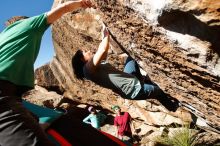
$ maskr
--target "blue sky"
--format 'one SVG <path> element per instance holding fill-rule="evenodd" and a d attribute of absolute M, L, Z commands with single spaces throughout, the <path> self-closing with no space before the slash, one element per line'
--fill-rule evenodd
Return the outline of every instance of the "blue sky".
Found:
<path fill-rule="evenodd" d="M 5 24 L 4 26 L 5 21 L 12 17 L 12 16 L 21 15 L 29 16 L 29 17 L 41 14 L 42 13 L 49 11 L 51 9 L 53 2 L 53 0 L 1 0 L 0 9 L 0 32 L 5 28 Z M 53 46 L 52 42 L 51 33 L 51 28 L 47 30 L 44 35 L 42 41 L 40 52 L 37 59 L 35 63 L 35 68 L 36 68 L 50 61 L 52 58 L 54 54 Z"/>

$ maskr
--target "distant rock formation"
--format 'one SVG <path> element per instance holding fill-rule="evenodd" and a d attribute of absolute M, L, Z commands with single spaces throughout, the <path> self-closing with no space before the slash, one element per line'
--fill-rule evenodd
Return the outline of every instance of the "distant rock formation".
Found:
<path fill-rule="evenodd" d="M 84 11 L 77 11 L 66 15 L 52 26 L 53 39 L 56 55 L 49 65 L 48 65 L 57 81 L 57 86 L 62 87 L 67 97 L 80 100 L 85 103 L 102 105 L 104 107 L 110 109 L 110 104 L 120 104 L 124 106 L 133 107 L 132 110 L 139 111 L 147 123 L 150 115 L 146 108 L 155 108 L 167 114 L 170 114 L 186 120 L 194 120 L 186 113 L 182 115 L 180 113 L 171 113 L 160 107 L 154 101 L 152 106 L 150 101 L 143 101 L 139 102 L 123 100 L 117 95 L 111 91 L 100 87 L 89 81 L 81 82 L 74 77 L 71 65 L 71 59 L 78 48 L 95 52 L 101 40 L 101 31 L 102 21 L 106 24 L 114 36 L 117 42 L 112 41 L 112 48 L 109 54 L 109 62 L 121 69 L 123 66 L 123 59 L 117 55 L 124 53 L 120 50 L 120 45 L 129 52 L 138 62 L 141 67 L 150 77 L 154 81 L 167 93 L 181 101 L 189 103 L 198 110 L 202 112 L 202 117 L 215 127 L 220 127 L 220 44 L 220 5 L 219 0 L 199 0 L 197 1 L 183 0 L 94 0 L 98 9 L 88 9 Z M 45 82 L 39 79 L 42 77 L 37 77 L 37 83 Z M 55 0 L 53 7 L 57 5 L 59 1 Z"/>
<path fill-rule="evenodd" d="M 62 85 L 60 85 L 58 81 L 54 75 L 49 65 L 50 64 L 47 64 L 35 70 L 35 84 L 38 84 L 36 85 L 41 86 L 47 88 L 48 90 L 55 91 L 60 94 L 62 94 L 64 92 L 64 88 L 63 90 Z"/>

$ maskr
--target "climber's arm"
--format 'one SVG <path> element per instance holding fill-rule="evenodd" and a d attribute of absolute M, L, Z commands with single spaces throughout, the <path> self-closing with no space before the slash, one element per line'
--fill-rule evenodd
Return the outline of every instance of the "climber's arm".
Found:
<path fill-rule="evenodd" d="M 107 29 L 108 28 L 104 28 L 103 33 L 104 33 L 104 37 L 98 48 L 98 49 L 93 58 L 93 62 L 94 66 L 96 66 L 101 63 L 101 61 L 106 59 L 107 57 L 108 52 L 109 48 L 109 36 L 110 38 L 109 33 Z"/>
<path fill-rule="evenodd" d="M 53 9 L 48 12 L 47 13 L 47 23 L 50 24 L 51 24 L 61 17 L 63 15 L 68 12 L 74 11 L 75 10 L 79 8 L 84 8 L 91 7 L 92 4 L 91 4 L 90 0 L 76 0 L 72 1 L 68 1 L 64 3 L 60 4 L 60 5 Z"/>

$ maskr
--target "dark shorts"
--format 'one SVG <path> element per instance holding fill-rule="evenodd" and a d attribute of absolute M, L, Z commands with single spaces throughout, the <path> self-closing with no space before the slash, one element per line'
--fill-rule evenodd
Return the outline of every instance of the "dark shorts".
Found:
<path fill-rule="evenodd" d="M 39 125 L 37 120 L 32 115 L 28 110 L 23 107 L 22 103 L 20 98 L 13 96 L 0 96 L 0 145 L 3 146 L 50 146 L 54 145 L 47 139 L 47 137 L 44 132 Z"/>

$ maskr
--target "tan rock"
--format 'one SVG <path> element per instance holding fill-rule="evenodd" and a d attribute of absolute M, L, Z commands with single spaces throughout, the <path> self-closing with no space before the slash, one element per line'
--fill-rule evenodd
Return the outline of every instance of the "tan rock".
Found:
<path fill-rule="evenodd" d="M 75 79 L 71 65 L 71 58 L 78 48 L 86 50 L 90 50 L 94 52 L 101 40 L 100 35 L 101 23 L 105 22 L 112 33 L 120 44 L 139 62 L 141 67 L 150 77 L 154 81 L 167 93 L 181 101 L 185 101 L 203 113 L 202 117 L 206 119 L 212 125 L 219 128 L 220 122 L 219 114 L 220 112 L 220 86 L 219 82 L 220 68 L 220 48 L 220 35 L 220 21 L 219 0 L 202 0 L 198 1 L 180 0 L 124 0 L 106 1 L 94 0 L 98 9 L 90 9 L 74 14 L 69 14 L 63 17 L 52 26 L 53 39 L 56 55 L 49 65 L 53 74 L 57 81 L 55 86 L 64 89 L 65 94 L 71 99 L 90 104 L 99 104 L 110 111 L 111 105 L 118 104 L 126 110 L 130 111 L 134 117 L 139 117 L 149 124 L 167 124 L 173 122 L 181 123 L 180 117 L 184 121 L 192 121 L 191 115 L 186 111 L 181 109 L 174 113 L 169 112 L 162 106 L 150 100 L 144 101 L 126 101 L 110 90 L 104 89 L 96 85 L 89 81 L 81 82 Z M 123 53 L 116 42 L 112 42 L 113 49 L 109 53 L 109 62 L 120 69 L 123 68 L 123 60 L 117 56 Z M 47 79 L 43 79 L 36 77 L 37 84 L 46 83 L 51 84 L 56 82 L 47 82 Z M 43 71 L 39 71 L 40 76 L 46 75 Z M 54 7 L 58 4 L 58 0 L 54 0 Z"/>

